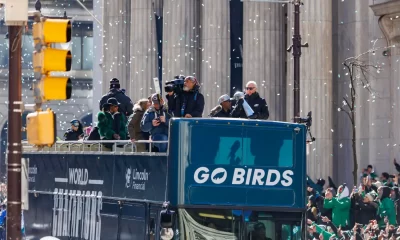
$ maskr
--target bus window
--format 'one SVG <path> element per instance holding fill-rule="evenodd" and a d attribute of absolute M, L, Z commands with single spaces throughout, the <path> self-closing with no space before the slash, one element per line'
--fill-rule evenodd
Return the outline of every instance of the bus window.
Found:
<path fill-rule="evenodd" d="M 292 129 L 278 129 L 258 127 L 247 127 L 243 143 L 244 147 L 243 154 L 246 160 L 245 165 L 284 167 L 293 167 L 293 150 L 294 148 L 293 133 Z"/>
<path fill-rule="evenodd" d="M 275 222 L 272 220 L 267 220 L 263 219 L 256 222 L 247 222 L 246 225 L 247 230 L 248 234 L 248 240 L 275 240 Z"/>
<path fill-rule="evenodd" d="M 227 127 L 221 128 L 218 126 L 210 125 L 208 126 L 191 126 L 190 151 L 190 164 L 200 164 L 204 165 L 207 164 L 230 165 L 243 165 L 243 137 L 242 130 L 237 127 Z M 208 145 L 206 149 L 204 148 L 205 144 Z"/>
<path fill-rule="evenodd" d="M 215 125 L 201 126 L 191 126 L 189 148 L 190 155 L 189 164 L 198 164 L 205 165 L 209 164 L 226 165 L 253 166 L 284 167 L 293 167 L 294 163 L 294 150 L 293 129 L 278 129 L 263 127 L 250 127 L 242 128 L 233 126 L 221 128 Z M 205 144 L 207 144 L 207 149 L 203 149 Z"/>
<path fill-rule="evenodd" d="M 178 214 L 179 214 L 180 230 L 181 234 L 185 235 L 185 239 L 204 239 L 227 240 L 235 240 L 239 239 L 242 223 L 242 217 L 232 214 L 232 210 L 212 209 L 179 209 Z"/>

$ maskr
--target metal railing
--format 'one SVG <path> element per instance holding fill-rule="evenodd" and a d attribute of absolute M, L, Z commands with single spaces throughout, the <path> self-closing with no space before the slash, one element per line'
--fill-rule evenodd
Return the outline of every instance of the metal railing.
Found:
<path fill-rule="evenodd" d="M 159 155 L 164 156 L 168 154 L 164 152 L 161 153 L 152 151 L 153 144 L 160 143 L 168 143 L 168 141 L 139 140 L 134 142 L 130 140 L 105 140 L 93 141 L 82 140 L 78 141 L 57 141 L 53 146 L 49 147 L 38 147 L 30 144 L 26 141 L 22 141 L 23 153 L 37 153 L 66 154 L 70 153 L 71 154 L 118 154 L 125 155 L 123 154 L 136 155 Z M 138 152 L 137 149 L 136 144 L 149 144 L 149 151 L 143 152 Z M 111 148 L 104 146 L 104 144 L 112 144 Z"/>

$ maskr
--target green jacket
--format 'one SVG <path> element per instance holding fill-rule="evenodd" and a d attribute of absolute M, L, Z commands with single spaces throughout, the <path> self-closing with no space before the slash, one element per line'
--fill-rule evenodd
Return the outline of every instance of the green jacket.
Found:
<path fill-rule="evenodd" d="M 389 224 L 392 225 L 396 225 L 396 213 L 394 203 L 391 199 L 387 197 L 382 200 L 381 201 L 378 208 L 378 213 L 376 213 L 380 216 L 380 220 L 378 221 L 379 227 L 386 227 L 386 225 L 384 221 L 384 219 L 387 215 L 389 222 Z"/>
<path fill-rule="evenodd" d="M 349 218 L 351 203 L 349 198 L 348 197 L 344 197 L 341 199 L 335 197 L 330 200 L 326 199 L 324 199 L 324 208 L 327 209 L 332 209 L 332 221 L 335 226 L 340 227 L 338 226 L 344 227 L 349 225 L 350 223 Z"/>
<path fill-rule="evenodd" d="M 104 112 L 100 111 L 97 115 L 97 118 L 98 122 L 97 126 L 99 129 L 99 133 L 101 138 L 105 140 L 113 140 L 113 134 L 115 134 L 115 132 L 113 130 L 113 119 L 112 115 L 108 112 Z"/>
<path fill-rule="evenodd" d="M 326 240 L 331 240 L 329 239 L 333 236 L 335 236 L 335 234 L 329 232 L 323 229 L 318 225 L 314 223 L 313 222 L 313 226 L 317 227 L 316 228 L 316 232 L 319 234 L 322 234 L 323 235 L 323 239 Z"/>

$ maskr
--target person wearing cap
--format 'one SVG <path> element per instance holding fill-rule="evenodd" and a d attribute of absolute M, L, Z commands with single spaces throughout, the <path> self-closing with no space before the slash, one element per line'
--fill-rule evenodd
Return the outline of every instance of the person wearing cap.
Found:
<path fill-rule="evenodd" d="M 152 141 L 168 141 L 168 133 L 170 116 L 167 111 L 164 107 L 164 102 L 159 94 L 153 94 L 151 99 L 152 105 L 145 113 L 140 124 L 142 131 L 150 133 Z M 168 143 L 154 143 L 154 146 L 158 148 L 159 152 L 167 152 Z"/>
<path fill-rule="evenodd" d="M 219 117 L 230 118 L 231 116 L 231 99 L 227 94 L 223 94 L 218 100 L 219 105 L 212 109 L 209 116 L 212 117 Z"/>
<path fill-rule="evenodd" d="M 75 119 L 70 122 L 71 126 L 65 133 L 64 136 L 64 141 L 77 141 L 83 138 L 84 134 L 83 129 L 83 127 L 80 121 L 76 119 Z"/>
<path fill-rule="evenodd" d="M 202 117 L 203 112 L 205 103 L 204 100 L 204 96 L 199 92 L 200 86 L 196 78 L 192 76 L 185 77 L 183 91 L 179 93 L 169 92 L 167 96 L 168 104 L 168 110 L 172 113 L 174 117 L 182 117 L 187 118 L 198 117 Z"/>
<path fill-rule="evenodd" d="M 145 139 L 143 135 L 143 132 L 140 127 L 140 123 L 146 110 L 148 109 L 148 99 L 144 98 L 145 99 L 140 99 L 134 106 L 134 110 L 133 108 L 134 113 L 129 117 L 127 126 L 130 138 L 132 142 L 134 142 L 138 140 L 147 140 L 150 138 Z M 142 143 L 138 143 L 137 142 L 136 147 L 137 152 L 144 152 L 146 149 L 146 145 Z"/>
<path fill-rule="evenodd" d="M 260 97 L 259 93 L 257 91 L 257 83 L 253 81 L 249 81 L 246 85 L 246 87 L 244 100 L 243 99 L 238 100 L 232 111 L 232 117 L 237 118 L 248 118 L 245 111 L 243 107 L 243 103 L 244 101 L 245 100 L 255 113 L 250 117 L 253 119 L 258 119 L 267 120 L 269 117 L 269 113 L 268 106 L 265 99 Z"/>
<path fill-rule="evenodd" d="M 98 125 L 97 123 L 98 131 L 101 140 L 115 140 L 119 139 L 119 135 L 114 132 L 113 128 L 114 120 L 112 115 L 110 111 L 110 104 L 108 103 L 104 103 L 102 107 L 102 111 L 100 111 L 97 115 Z M 106 147 L 112 147 L 112 145 L 107 144 L 107 146 L 105 145 Z"/>
<path fill-rule="evenodd" d="M 126 140 L 127 138 L 127 133 L 126 122 L 127 122 L 125 114 L 121 113 L 119 110 L 120 105 L 121 105 L 117 100 L 116 98 L 110 98 L 106 101 L 110 106 L 110 112 L 113 118 L 113 131 L 118 135 L 117 140 Z"/>
<path fill-rule="evenodd" d="M 115 98 L 120 103 L 119 110 L 120 112 L 125 114 L 125 116 L 130 116 L 133 112 L 133 103 L 130 98 L 126 95 L 124 91 L 120 89 L 120 84 L 118 78 L 114 78 L 110 80 L 110 89 L 108 93 L 104 95 L 103 96 L 100 101 L 99 104 L 100 111 L 102 110 L 103 106 L 107 102 L 109 98 Z"/>

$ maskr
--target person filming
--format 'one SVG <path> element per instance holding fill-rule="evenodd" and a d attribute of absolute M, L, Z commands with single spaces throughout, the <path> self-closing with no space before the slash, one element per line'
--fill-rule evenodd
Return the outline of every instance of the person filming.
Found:
<path fill-rule="evenodd" d="M 192 76 L 185 77 L 183 76 L 177 76 L 175 80 L 171 81 L 172 82 L 177 80 L 184 79 L 183 87 L 180 91 L 179 87 L 170 88 L 166 87 L 165 89 L 167 93 L 168 93 L 166 97 L 168 100 L 168 108 L 169 112 L 173 114 L 174 117 L 182 117 L 187 118 L 198 117 L 202 117 L 203 112 L 205 103 L 204 100 L 204 96 L 199 92 L 200 86 L 196 78 Z"/>

